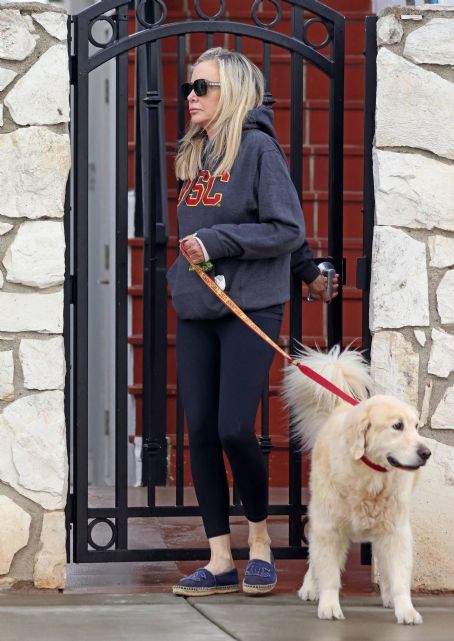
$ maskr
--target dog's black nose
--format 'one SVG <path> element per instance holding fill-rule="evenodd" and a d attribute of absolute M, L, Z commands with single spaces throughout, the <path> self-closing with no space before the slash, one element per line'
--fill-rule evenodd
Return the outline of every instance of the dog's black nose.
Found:
<path fill-rule="evenodd" d="M 420 458 L 425 461 L 427 461 L 431 455 L 431 451 L 426 447 L 420 447 L 419 449 L 418 447 L 417 453 Z"/>

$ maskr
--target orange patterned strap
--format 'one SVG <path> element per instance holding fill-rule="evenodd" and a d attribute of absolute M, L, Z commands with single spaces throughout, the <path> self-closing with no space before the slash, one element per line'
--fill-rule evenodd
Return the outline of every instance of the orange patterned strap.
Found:
<path fill-rule="evenodd" d="M 333 393 L 352 405 L 358 404 L 358 401 L 348 395 L 342 390 L 313 370 L 294 359 L 278 345 L 259 327 L 244 313 L 241 309 L 216 283 L 212 278 L 196 264 L 192 262 L 184 248 L 184 244 L 182 241 L 180 245 L 182 254 L 194 269 L 196 273 L 202 280 L 205 284 L 224 305 L 276 351 L 283 356 L 286 361 L 295 366 L 304 374 Z"/>

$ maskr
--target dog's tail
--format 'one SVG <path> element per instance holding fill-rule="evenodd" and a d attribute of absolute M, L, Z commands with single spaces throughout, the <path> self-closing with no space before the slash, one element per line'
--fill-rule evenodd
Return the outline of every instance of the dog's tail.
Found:
<path fill-rule="evenodd" d="M 337 396 L 309 378 L 293 365 L 287 365 L 284 370 L 283 395 L 290 412 L 292 428 L 292 436 L 300 439 L 304 449 L 312 449 L 319 431 L 329 415 L 342 400 Z M 327 353 L 305 347 L 296 355 L 298 361 L 314 370 L 349 395 L 359 400 L 364 400 L 370 395 L 373 385 L 369 372 L 369 366 L 360 352 L 349 350 L 341 351 L 338 344 Z"/>

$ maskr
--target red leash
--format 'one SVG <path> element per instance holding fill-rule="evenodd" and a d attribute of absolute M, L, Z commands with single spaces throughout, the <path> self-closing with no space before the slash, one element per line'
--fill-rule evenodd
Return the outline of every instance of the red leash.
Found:
<path fill-rule="evenodd" d="M 305 375 L 320 385 L 346 402 L 354 406 L 360 403 L 358 400 L 350 396 L 338 387 L 309 367 L 302 364 L 293 358 L 278 345 L 260 328 L 244 313 L 241 309 L 217 284 L 212 278 L 196 264 L 192 262 L 184 248 L 183 241 L 180 245 L 182 254 L 208 288 L 216 295 L 218 299 L 252 330 L 266 342 L 276 351 L 283 356 L 286 361 L 295 366 Z M 386 468 L 378 465 L 369 460 L 365 455 L 360 459 L 375 471 L 387 472 Z"/>

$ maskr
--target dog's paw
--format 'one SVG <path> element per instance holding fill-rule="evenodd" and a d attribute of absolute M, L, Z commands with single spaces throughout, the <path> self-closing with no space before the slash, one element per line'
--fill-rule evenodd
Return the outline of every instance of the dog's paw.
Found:
<path fill-rule="evenodd" d="M 322 606 L 319 605 L 318 612 L 318 618 L 323 620 L 341 620 L 345 619 L 345 618 L 339 604 L 336 605 Z"/>
<path fill-rule="evenodd" d="M 411 606 L 406 608 L 396 608 L 395 612 L 397 623 L 401 624 L 416 625 L 423 623 L 423 619 L 421 615 Z"/>
<path fill-rule="evenodd" d="M 317 586 L 311 575 L 310 571 L 308 571 L 305 576 L 301 587 L 298 592 L 299 598 L 306 601 L 318 601 L 319 594 Z"/>
<path fill-rule="evenodd" d="M 332 619 L 341 620 L 345 619 L 339 603 L 338 593 L 333 591 L 333 594 L 323 595 L 320 596 L 320 602 L 318 608 L 318 618 L 332 620 Z"/>
<path fill-rule="evenodd" d="M 308 585 L 307 586 L 305 581 L 297 593 L 299 598 L 305 601 L 318 601 L 318 592 L 314 584 Z"/>
<path fill-rule="evenodd" d="M 393 601 L 391 596 L 386 595 L 382 595 L 382 603 L 384 608 L 387 608 L 392 609 L 394 606 Z"/>

